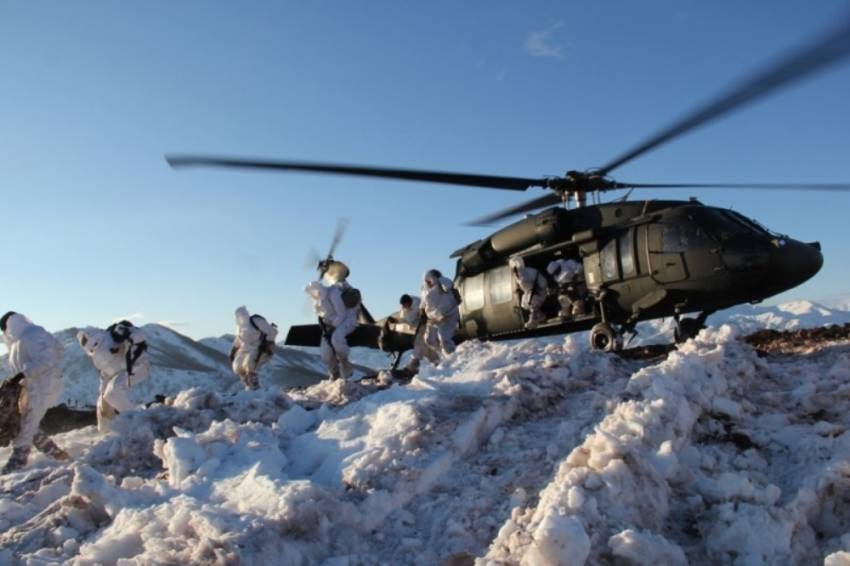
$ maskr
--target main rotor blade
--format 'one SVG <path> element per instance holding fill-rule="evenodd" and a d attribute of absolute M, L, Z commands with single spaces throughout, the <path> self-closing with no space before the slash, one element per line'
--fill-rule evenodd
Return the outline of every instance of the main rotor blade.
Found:
<path fill-rule="evenodd" d="M 747 189 L 782 190 L 797 190 L 828 191 L 841 192 L 850 191 L 850 184 L 844 183 L 800 183 L 796 184 L 792 183 L 718 183 L 696 184 L 681 183 L 659 184 L 648 184 L 616 183 L 619 188 L 717 188 L 724 189 L 728 188 Z"/>
<path fill-rule="evenodd" d="M 840 61 L 850 53 L 850 18 L 847 18 L 839 27 L 830 33 L 791 53 L 777 63 L 756 72 L 750 77 L 709 103 L 698 108 L 629 151 L 603 166 L 599 172 L 604 175 L 616 168 L 657 147 L 755 100 Z"/>
<path fill-rule="evenodd" d="M 166 160 L 172 167 L 203 166 L 249 169 L 308 172 L 317 173 L 396 179 L 509 190 L 523 191 L 532 186 L 547 186 L 547 179 L 512 177 L 420 170 L 388 168 L 355 165 L 284 161 L 273 161 L 213 156 L 166 156 Z"/>
<path fill-rule="evenodd" d="M 535 210 L 544 207 L 560 204 L 562 200 L 558 194 L 550 193 L 540 197 L 500 211 L 484 217 L 479 218 L 468 223 L 468 225 L 475 226 L 484 226 L 514 215 Z"/>

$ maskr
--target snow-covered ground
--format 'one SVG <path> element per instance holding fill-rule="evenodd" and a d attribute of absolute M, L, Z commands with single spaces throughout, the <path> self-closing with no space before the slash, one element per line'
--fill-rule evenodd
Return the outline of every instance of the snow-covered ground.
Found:
<path fill-rule="evenodd" d="M 467 343 L 438 367 L 428 367 L 408 385 L 328 381 L 286 394 L 273 389 L 227 394 L 208 384 L 184 390 L 166 404 L 118 417 L 115 432 L 100 437 L 91 426 L 54 437 L 73 455 L 73 464 L 58 464 L 38 454 L 24 471 L 0 477 L 0 563 L 145 564 L 465 564 L 476 560 L 481 564 L 848 564 L 850 547 L 850 341 L 823 344 L 802 355 L 761 357 L 738 338 L 734 327 L 707 330 L 662 361 L 640 362 L 588 351 L 575 335 L 555 342 Z"/>

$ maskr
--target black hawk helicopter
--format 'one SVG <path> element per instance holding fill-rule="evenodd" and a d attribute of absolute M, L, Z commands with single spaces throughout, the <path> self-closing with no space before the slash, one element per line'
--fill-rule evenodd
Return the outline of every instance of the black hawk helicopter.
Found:
<path fill-rule="evenodd" d="M 499 340 L 568 333 L 589 330 L 592 347 L 606 351 L 620 348 L 623 334 L 633 334 L 639 321 L 668 317 L 675 318 L 677 341 L 695 335 L 712 312 L 743 303 L 756 303 L 802 283 L 817 274 L 823 263 L 819 242 L 805 243 L 769 230 L 738 212 L 704 205 L 698 201 L 652 200 L 599 203 L 599 193 L 619 189 L 718 188 L 848 191 L 850 184 L 686 183 L 630 183 L 616 181 L 609 176 L 613 170 L 659 146 L 747 104 L 835 64 L 850 54 L 850 19 L 836 29 L 761 70 L 598 169 L 568 172 L 562 177 L 529 178 L 307 162 L 277 161 L 211 156 L 167 156 L 172 167 L 203 166 L 316 173 L 405 180 L 517 191 L 543 186 L 547 194 L 480 219 L 475 224 L 488 224 L 516 215 L 546 208 L 452 253 L 457 262 L 455 284 L 462 298 L 457 339 Z M 545 273 L 548 264 L 555 259 L 571 258 L 583 263 L 586 313 L 560 319 L 556 294 L 547 297 L 542 308 L 547 320 L 528 331 L 509 258 L 522 257 L 526 265 Z M 412 347 L 414 335 L 391 330 L 386 319 L 361 323 L 348 340 L 353 345 L 379 348 L 399 354 Z M 322 336 L 318 325 L 292 326 L 285 344 L 318 347 Z M 320 269 L 336 263 L 330 255 Z"/>

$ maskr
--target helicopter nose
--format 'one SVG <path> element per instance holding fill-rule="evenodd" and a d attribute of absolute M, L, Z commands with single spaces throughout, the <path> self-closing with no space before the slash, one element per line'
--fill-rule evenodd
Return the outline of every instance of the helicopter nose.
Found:
<path fill-rule="evenodd" d="M 822 268 L 823 260 L 819 242 L 806 243 L 786 238 L 778 238 L 772 242 L 774 248 L 771 253 L 770 272 L 771 276 L 770 285 L 784 290 L 792 288 L 803 283 L 815 275 Z"/>

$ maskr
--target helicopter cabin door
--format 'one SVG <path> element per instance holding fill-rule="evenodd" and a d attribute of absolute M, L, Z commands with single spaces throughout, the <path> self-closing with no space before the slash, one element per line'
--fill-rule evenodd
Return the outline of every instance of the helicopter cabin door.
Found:
<path fill-rule="evenodd" d="M 649 258 L 650 270 L 653 279 L 660 283 L 673 283 L 685 280 L 688 276 L 684 258 L 684 252 L 678 224 L 656 222 L 643 227 L 647 240 L 647 249 Z"/>

